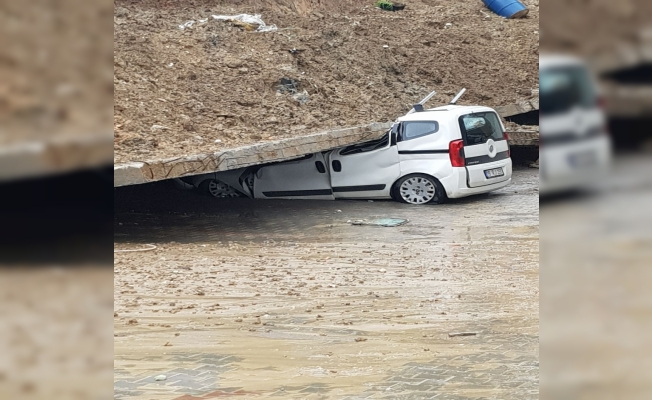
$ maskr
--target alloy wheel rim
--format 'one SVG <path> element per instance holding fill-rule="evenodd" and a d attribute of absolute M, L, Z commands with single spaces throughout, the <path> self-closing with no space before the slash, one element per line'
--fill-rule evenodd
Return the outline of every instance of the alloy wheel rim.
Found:
<path fill-rule="evenodd" d="M 238 195 L 233 188 L 219 181 L 213 180 L 209 183 L 208 189 L 210 194 L 215 197 L 237 197 Z"/>
<path fill-rule="evenodd" d="M 412 177 L 403 182 L 400 187 L 400 194 L 403 200 L 411 204 L 423 204 L 429 202 L 435 197 L 436 189 L 434 183 L 427 179 L 420 177 Z"/>

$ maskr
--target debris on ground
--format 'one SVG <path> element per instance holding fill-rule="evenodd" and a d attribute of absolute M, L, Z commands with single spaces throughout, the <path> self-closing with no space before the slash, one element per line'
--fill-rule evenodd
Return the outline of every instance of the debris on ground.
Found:
<path fill-rule="evenodd" d="M 375 6 L 387 11 L 399 11 L 404 9 L 405 5 L 401 3 L 397 3 L 387 0 L 380 0 L 375 3 Z"/>
<path fill-rule="evenodd" d="M 380 218 L 376 219 L 369 220 L 365 219 L 352 220 L 346 221 L 352 225 L 366 225 L 377 226 L 390 227 L 394 227 L 406 224 L 409 220 L 405 219 L 395 218 Z"/>
<path fill-rule="evenodd" d="M 246 14 L 240 14 L 231 16 L 223 15 L 212 15 L 212 19 L 220 21 L 230 21 L 235 26 L 240 27 L 247 31 L 267 32 L 274 31 L 278 29 L 276 25 L 266 25 L 259 14 L 254 15 Z M 179 29 L 183 30 L 187 28 L 191 28 L 195 23 L 204 24 L 208 22 L 208 18 L 195 21 L 191 20 L 179 25 Z"/>
<path fill-rule="evenodd" d="M 155 377 L 155 381 L 165 381 L 167 378 L 167 376 L 165 375 L 158 375 Z"/>
<path fill-rule="evenodd" d="M 449 333 L 448 336 L 451 337 L 457 337 L 472 336 L 476 336 L 477 334 L 477 332 L 458 332 L 456 333 Z"/>
<path fill-rule="evenodd" d="M 518 0 L 483 0 L 484 4 L 492 11 L 497 14 L 505 18 L 512 19 L 518 18 L 522 18 L 526 17 L 530 10 L 522 3 Z"/>

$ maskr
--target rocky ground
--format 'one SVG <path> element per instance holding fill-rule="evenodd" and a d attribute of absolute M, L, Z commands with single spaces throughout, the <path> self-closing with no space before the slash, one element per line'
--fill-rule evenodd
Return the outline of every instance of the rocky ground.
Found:
<path fill-rule="evenodd" d="M 176 191 L 165 183 L 117 189 L 115 231 L 115 399 L 190 399 L 226 396 L 313 399 L 410 398 L 467 398 L 538 399 L 538 182 L 536 169 L 516 168 L 513 185 L 489 195 L 457 200 L 441 205 L 417 207 L 386 201 L 269 201 L 240 199 L 222 200 Z M 375 216 L 409 219 L 408 223 L 397 227 L 353 226 L 346 221 Z"/>
<path fill-rule="evenodd" d="M 508 20 L 491 13 L 480 1 L 461 1 L 411 0 L 402 11 L 390 12 L 374 7 L 373 1 L 276 0 L 269 2 L 246 0 L 223 2 L 196 0 L 182 2 L 117 0 L 115 4 L 114 107 L 115 162 L 142 161 L 213 151 L 250 143 L 310 133 L 330 128 L 393 120 L 432 90 L 439 92 L 428 105 L 446 104 L 461 87 L 469 89 L 460 103 L 496 106 L 534 97 L 532 90 L 538 87 L 539 0 L 524 0 L 531 11 L 526 19 Z M 252 32 L 228 22 L 211 20 L 210 15 L 232 15 L 242 13 L 261 14 L 266 24 L 276 24 L 276 32 Z M 178 26 L 190 20 L 206 19 L 182 30 Z"/>

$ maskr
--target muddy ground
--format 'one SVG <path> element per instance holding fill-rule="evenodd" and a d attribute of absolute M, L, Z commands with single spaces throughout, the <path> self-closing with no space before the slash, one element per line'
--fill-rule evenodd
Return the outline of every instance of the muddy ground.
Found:
<path fill-rule="evenodd" d="M 374 1 L 261 0 L 217 1 L 197 0 L 178 2 L 159 0 L 117 0 L 115 4 L 114 109 L 115 162 L 141 161 L 209 152 L 251 143 L 306 134 L 333 128 L 394 120 L 431 91 L 438 91 L 428 106 L 446 104 L 463 87 L 469 89 L 459 104 L 504 105 L 535 97 L 532 91 L 538 87 L 539 0 L 523 0 L 530 10 L 526 19 L 508 20 L 491 13 L 480 1 L 410 0 L 403 11 L 387 12 L 373 6 Z M 178 26 L 190 20 L 198 21 L 216 14 L 233 15 L 242 13 L 261 14 L 265 23 L 277 25 L 279 31 L 262 33 L 248 31 L 231 23 L 211 20 L 181 30 Z M 284 77 L 287 86 L 278 87 Z"/>
<path fill-rule="evenodd" d="M 622 0 L 618 1 L 604 0 L 583 1 L 569 0 L 547 0 L 542 12 L 541 25 L 541 42 L 542 50 L 568 52 L 585 56 L 593 56 L 613 53 L 623 43 L 634 44 L 649 41 L 650 34 L 649 23 L 652 12 L 652 3 L 647 0 Z"/>
<path fill-rule="evenodd" d="M 165 183 L 117 189 L 115 227 L 115 387 L 116 399 L 187 399 L 225 396 L 312 399 L 406 398 L 471 398 L 538 399 L 538 169 L 516 168 L 513 184 L 492 194 L 452 201 L 442 205 L 416 207 L 388 201 L 271 201 L 240 199 L 218 200 L 190 192 L 176 191 Z M 346 221 L 375 216 L 404 218 L 410 221 L 399 227 L 352 226 Z M 448 337 L 459 332 L 473 332 L 474 336 Z"/>
<path fill-rule="evenodd" d="M 112 5 L 105 2 L 89 2 L 81 0 L 66 0 L 61 2 L 45 3 L 1 2 L 0 7 L 0 86 L 0 146 L 10 146 L 22 142 L 88 137 L 92 138 L 109 136 L 112 117 L 111 106 L 113 98 L 113 75 L 111 67 L 112 51 L 111 23 Z"/>

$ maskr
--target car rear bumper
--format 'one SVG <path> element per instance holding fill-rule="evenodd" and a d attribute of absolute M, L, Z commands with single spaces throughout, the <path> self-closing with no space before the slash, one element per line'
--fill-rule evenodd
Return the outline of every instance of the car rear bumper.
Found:
<path fill-rule="evenodd" d="M 609 171 L 611 163 L 611 143 L 608 138 L 604 137 L 587 142 L 570 145 L 540 149 L 540 159 L 539 163 L 540 175 L 539 189 L 541 195 L 547 195 L 575 189 L 580 189 L 591 185 L 606 175 Z M 595 156 L 595 163 L 589 167 L 572 169 L 566 161 L 570 155 L 578 152 L 592 152 Z"/>
<path fill-rule="evenodd" d="M 453 174 L 446 178 L 447 179 L 440 180 L 446 191 L 448 198 L 459 198 L 473 195 L 486 193 L 506 187 L 511 183 L 512 174 L 511 165 L 511 159 L 509 167 L 507 170 L 507 179 L 491 184 L 470 188 L 467 184 L 466 168 L 453 168 Z"/>

